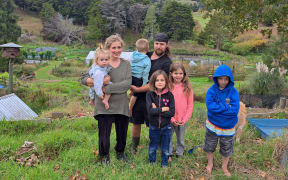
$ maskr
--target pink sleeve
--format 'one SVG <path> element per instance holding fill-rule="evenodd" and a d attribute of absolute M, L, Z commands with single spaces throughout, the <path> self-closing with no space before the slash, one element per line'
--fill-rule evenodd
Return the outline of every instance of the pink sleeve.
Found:
<path fill-rule="evenodd" d="M 171 123 L 175 122 L 175 118 L 173 116 L 171 119 Z"/>
<path fill-rule="evenodd" d="M 183 122 L 185 123 L 191 118 L 193 110 L 194 100 L 194 94 L 192 88 L 190 94 L 188 101 L 188 103 L 185 115 L 183 118 Z"/>

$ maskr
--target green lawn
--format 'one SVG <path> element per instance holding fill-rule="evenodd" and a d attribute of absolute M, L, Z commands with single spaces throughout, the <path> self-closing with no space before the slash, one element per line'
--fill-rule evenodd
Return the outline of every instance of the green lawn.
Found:
<path fill-rule="evenodd" d="M 205 97 L 207 90 L 212 86 L 214 82 L 213 81 L 209 81 L 208 77 L 190 77 L 190 82 L 192 83 L 192 87 L 195 95 Z M 234 86 L 238 91 L 240 87 L 244 82 L 245 81 L 235 81 L 235 84 Z"/>
<path fill-rule="evenodd" d="M 60 62 L 62 61 L 49 61 L 49 64 L 48 65 L 43 67 L 39 69 L 35 72 L 36 76 L 36 79 L 39 80 L 55 80 L 59 79 L 59 77 L 55 77 L 52 73 L 52 69 L 56 66 L 57 66 L 62 63 Z"/>
<path fill-rule="evenodd" d="M 199 178 L 205 175 L 206 156 L 204 152 L 200 149 L 191 155 L 187 154 L 183 157 L 173 160 L 167 168 L 160 168 L 160 154 L 157 154 L 157 163 L 153 165 L 148 164 L 148 128 L 143 127 L 140 149 L 136 157 L 131 155 L 131 133 L 129 128 L 127 141 L 128 141 L 126 152 L 132 162 L 130 163 L 124 163 L 115 159 L 115 152 L 113 148 L 115 144 L 115 131 L 113 127 L 111 138 L 111 164 L 108 166 L 101 166 L 92 151 L 98 149 L 97 121 L 92 118 L 84 118 L 64 120 L 66 119 L 52 121 L 52 124 L 45 124 L 22 122 L 0 122 L 0 175 L 1 179 L 66 179 L 70 176 L 74 175 L 77 170 L 89 179 L 180 179 Z M 271 177 L 278 179 L 283 178 L 283 171 L 278 168 L 277 160 L 272 157 L 276 142 L 281 142 L 281 138 L 273 141 L 262 141 L 259 144 L 258 135 L 251 127 L 246 127 L 243 134 L 241 144 L 235 143 L 235 152 L 231 160 L 229 167 L 234 175 L 231 179 L 262 179 L 260 172 L 264 171 Z M 195 102 L 193 117 L 188 123 L 185 140 L 187 150 L 197 145 L 203 145 L 205 129 L 202 121 L 198 120 L 201 111 L 206 105 Z M 37 151 L 40 155 L 41 163 L 35 167 L 24 167 L 17 164 L 13 159 L 13 155 L 25 140 L 35 142 L 37 146 Z M 225 179 L 221 167 L 221 158 L 217 150 L 215 158 L 215 167 L 213 173 L 212 179 Z"/>

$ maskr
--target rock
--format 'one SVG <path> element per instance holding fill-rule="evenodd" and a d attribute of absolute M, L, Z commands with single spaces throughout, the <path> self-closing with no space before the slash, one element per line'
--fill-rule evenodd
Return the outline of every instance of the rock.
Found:
<path fill-rule="evenodd" d="M 27 167 L 31 167 L 36 165 L 40 163 L 39 157 L 38 156 L 37 149 L 33 142 L 25 141 L 23 145 L 19 148 L 15 154 L 15 161 L 19 164 Z"/>
<path fill-rule="evenodd" d="M 286 171 L 286 177 L 288 177 L 288 151 L 284 152 L 280 158 L 280 163 L 284 170 L 285 168 Z"/>
<path fill-rule="evenodd" d="M 64 117 L 64 113 L 60 112 L 53 112 L 52 115 L 51 119 L 52 117 L 52 119 L 63 118 Z"/>

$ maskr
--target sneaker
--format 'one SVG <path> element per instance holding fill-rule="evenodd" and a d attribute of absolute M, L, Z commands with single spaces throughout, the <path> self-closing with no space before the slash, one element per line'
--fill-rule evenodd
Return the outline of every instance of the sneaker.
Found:
<path fill-rule="evenodd" d="M 110 159 L 109 155 L 105 155 L 107 156 L 100 157 L 101 163 L 103 165 L 109 165 L 110 163 Z"/>

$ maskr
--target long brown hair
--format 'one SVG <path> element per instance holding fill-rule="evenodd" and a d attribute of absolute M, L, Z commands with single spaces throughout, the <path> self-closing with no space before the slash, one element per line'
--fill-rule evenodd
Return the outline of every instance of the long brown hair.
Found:
<path fill-rule="evenodd" d="M 151 76 L 149 82 L 149 87 L 151 91 L 155 91 L 158 89 L 155 86 L 155 84 L 156 80 L 159 75 L 163 75 L 163 76 L 165 80 L 165 86 L 163 90 L 166 89 L 170 90 L 169 84 L 169 80 L 167 74 L 162 70 L 158 70 L 154 72 Z"/>
<path fill-rule="evenodd" d="M 190 82 L 185 69 L 183 65 L 184 64 L 178 63 L 173 63 L 172 65 L 171 63 L 169 77 L 170 85 L 170 89 L 173 89 L 174 88 L 173 84 L 174 82 L 174 78 L 173 80 L 172 74 L 173 72 L 179 70 L 177 69 L 181 69 L 182 70 L 184 75 L 182 80 L 183 88 L 183 92 L 186 94 L 187 98 L 189 97 L 192 90 L 192 86 Z"/>

